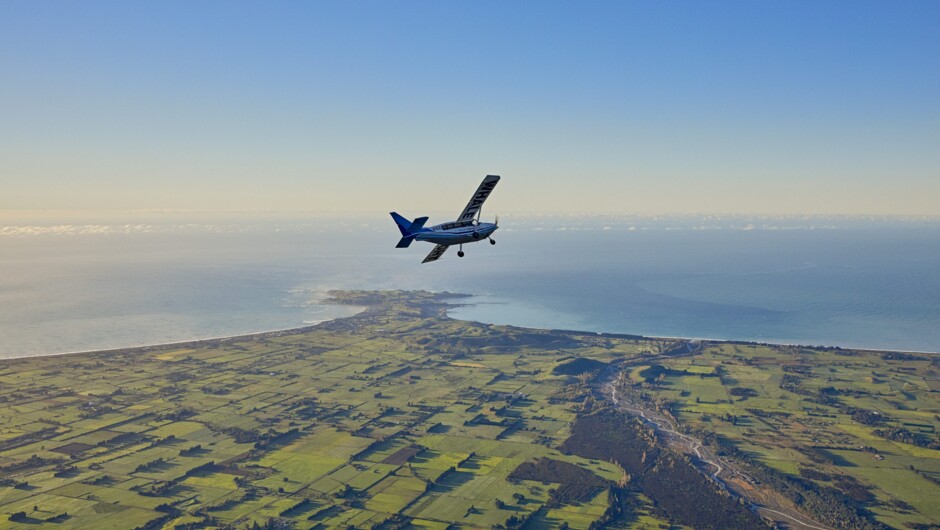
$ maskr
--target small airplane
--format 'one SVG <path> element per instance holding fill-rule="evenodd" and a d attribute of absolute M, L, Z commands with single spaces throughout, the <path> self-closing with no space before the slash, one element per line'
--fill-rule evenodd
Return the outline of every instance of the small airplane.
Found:
<path fill-rule="evenodd" d="M 425 228 L 428 217 L 419 217 L 410 222 L 396 212 L 389 212 L 401 231 L 402 237 L 395 248 L 407 248 L 414 240 L 435 243 L 436 245 L 422 263 L 426 263 L 438 260 L 451 245 L 459 245 L 458 258 L 465 255 L 461 245 L 488 239 L 491 244 L 495 245 L 495 241 L 491 236 L 498 228 L 498 216 L 493 224 L 480 222 L 481 207 L 501 178 L 497 175 L 487 175 L 482 182 L 464 209 L 456 220 Z"/>

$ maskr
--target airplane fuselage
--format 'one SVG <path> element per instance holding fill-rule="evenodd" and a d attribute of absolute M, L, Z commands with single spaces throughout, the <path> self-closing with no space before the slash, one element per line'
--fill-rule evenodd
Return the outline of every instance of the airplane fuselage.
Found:
<path fill-rule="evenodd" d="M 487 240 L 494 246 L 496 242 L 491 236 L 498 228 L 498 216 L 493 224 L 480 222 L 482 206 L 501 178 L 497 175 L 487 175 L 483 180 L 464 209 L 456 220 L 429 227 L 424 226 L 428 219 L 427 215 L 410 221 L 393 210 L 390 214 L 402 235 L 395 248 L 407 248 L 415 241 L 423 241 L 434 243 L 434 247 L 421 263 L 427 263 L 440 259 L 449 247 L 455 245 L 459 247 L 457 257 L 464 257 L 463 244 Z"/>
<path fill-rule="evenodd" d="M 415 239 L 419 241 L 426 241 L 441 245 L 456 245 L 475 242 L 488 239 L 499 227 L 493 223 L 477 223 L 454 221 L 456 222 L 445 223 L 439 224 L 426 229 L 420 232 L 416 235 Z"/>

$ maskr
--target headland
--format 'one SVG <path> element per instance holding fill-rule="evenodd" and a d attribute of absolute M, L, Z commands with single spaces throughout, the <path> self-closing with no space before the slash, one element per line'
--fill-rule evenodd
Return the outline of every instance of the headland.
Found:
<path fill-rule="evenodd" d="M 927 528 L 940 519 L 940 415 L 938 355 L 677 339 L 531 329 L 458 321 L 446 313 L 462 296 L 448 293 L 337 291 L 334 302 L 367 307 L 358 315 L 293 330 L 147 347 L 0 361 L 0 519 L 12 526 L 151 528 L 177 527 L 380 528 L 662 527 Z"/>

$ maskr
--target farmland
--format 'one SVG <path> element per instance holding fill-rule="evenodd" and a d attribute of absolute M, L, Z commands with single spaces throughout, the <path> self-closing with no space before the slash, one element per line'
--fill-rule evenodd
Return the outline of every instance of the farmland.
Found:
<path fill-rule="evenodd" d="M 63 528 L 155 528 L 193 525 L 245 527 L 277 521 L 297 528 L 411 526 L 432 528 L 508 526 L 528 518 L 584 529 L 608 509 L 608 486 L 622 479 L 623 471 L 614 464 L 564 454 L 556 448 L 567 438 L 579 404 L 558 398 L 573 378 L 551 372 L 572 346 L 606 359 L 637 355 L 659 346 L 657 342 L 614 339 L 603 347 L 565 335 L 458 322 L 442 316 L 443 305 L 435 295 L 418 293 L 336 294 L 344 301 L 373 307 L 356 317 L 298 331 L 160 347 L 5 361 L 0 366 L 0 470 L 0 514 L 3 524 Z M 582 470 L 588 483 L 577 500 L 548 502 L 559 486 L 549 478 L 540 481 L 508 478 L 518 466 L 541 459 L 554 459 Z"/>
<path fill-rule="evenodd" d="M 622 394 L 670 419 L 672 424 L 704 441 L 707 447 L 744 473 L 737 477 L 745 489 L 763 481 L 803 502 L 803 509 L 834 526 L 849 512 L 834 513 L 831 506 L 846 506 L 866 517 L 855 522 L 856 527 L 869 521 L 899 528 L 936 528 L 940 519 L 940 359 L 937 355 L 752 344 L 702 343 L 693 355 L 666 356 L 652 362 L 625 362 L 617 382 Z M 812 507 L 805 499 L 819 494 L 818 506 Z"/>
<path fill-rule="evenodd" d="M 664 447 L 651 429 L 612 408 L 604 389 L 614 375 L 623 394 L 675 419 L 676 423 L 765 480 L 813 498 L 811 488 L 847 495 L 864 522 L 902 527 L 940 521 L 940 452 L 935 449 L 938 407 L 935 356 L 833 350 L 688 341 L 526 329 L 452 320 L 446 316 L 447 305 L 461 299 L 453 295 L 389 291 L 335 293 L 337 301 L 368 308 L 358 315 L 299 330 L 172 345 L 0 362 L 0 526 L 31 528 L 171 528 L 267 526 L 271 528 L 585 528 L 601 523 L 613 528 L 706 527 L 728 521 L 760 526 L 763 521 L 695 469 L 702 464 Z M 685 502 L 677 502 L 669 484 L 677 479 L 690 486 Z M 689 505 L 715 507 L 712 516 L 685 512 Z"/>

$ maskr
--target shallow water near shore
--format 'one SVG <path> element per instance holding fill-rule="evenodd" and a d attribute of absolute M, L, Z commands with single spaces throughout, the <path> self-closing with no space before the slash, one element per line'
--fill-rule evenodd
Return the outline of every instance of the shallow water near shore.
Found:
<path fill-rule="evenodd" d="M 940 351 L 940 221 L 916 221 L 788 219 L 765 220 L 665 219 L 504 217 L 495 247 L 484 243 L 466 246 L 467 257 L 458 259 L 452 250 L 439 263 L 419 263 L 431 246 L 416 244 L 405 250 L 393 248 L 397 238 L 394 226 L 383 217 L 328 219 L 284 216 L 243 219 L 77 224 L 10 223 L 0 233 L 0 358 L 133 346 L 289 328 L 352 314 L 355 309 L 322 303 L 329 289 L 424 289 L 472 293 L 471 303 L 449 311 L 456 318 L 525 326 L 637 334 L 924 351 Z"/>

